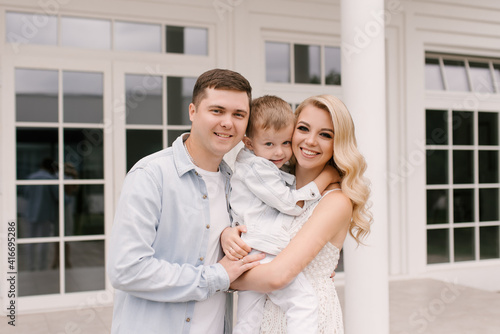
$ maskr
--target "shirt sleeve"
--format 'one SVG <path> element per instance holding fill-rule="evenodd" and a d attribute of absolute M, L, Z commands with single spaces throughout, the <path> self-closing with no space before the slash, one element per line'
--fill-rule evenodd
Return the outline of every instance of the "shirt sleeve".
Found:
<path fill-rule="evenodd" d="M 297 202 L 303 200 L 311 200 L 319 198 L 320 194 L 319 190 L 316 184 L 312 182 L 297 190 L 290 187 L 285 183 L 281 175 L 281 171 L 271 162 L 264 159 L 255 159 L 250 166 L 249 170 L 244 179 L 245 183 L 249 190 L 263 202 L 272 207 L 285 214 L 296 216 L 303 212 L 303 208 L 297 205 Z"/>
<path fill-rule="evenodd" d="M 223 266 L 217 263 L 212 265 L 200 265 L 196 266 L 188 263 L 189 249 L 172 251 L 182 253 L 186 256 L 186 263 L 175 263 L 169 262 L 154 254 L 156 249 L 152 246 L 156 239 L 158 226 L 162 209 L 162 191 L 154 177 L 144 170 L 140 169 L 127 174 L 117 208 L 110 240 L 110 247 L 107 268 L 107 273 L 113 287 L 144 299 L 161 302 L 175 302 L 198 301 L 206 299 L 218 291 L 226 291 L 229 287 L 229 277 Z"/>

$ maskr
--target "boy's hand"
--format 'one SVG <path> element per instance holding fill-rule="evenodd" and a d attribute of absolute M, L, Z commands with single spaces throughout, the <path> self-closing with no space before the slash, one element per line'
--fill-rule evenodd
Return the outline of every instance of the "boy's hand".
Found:
<path fill-rule="evenodd" d="M 331 183 L 341 182 L 342 180 L 336 168 L 328 164 L 326 164 L 322 172 L 327 174 L 331 181 Z"/>
<path fill-rule="evenodd" d="M 234 261 L 242 259 L 252 250 L 240 237 L 241 233 L 245 233 L 247 230 L 245 225 L 241 225 L 234 227 L 227 227 L 221 234 L 221 245 L 225 255 L 230 260 Z"/>

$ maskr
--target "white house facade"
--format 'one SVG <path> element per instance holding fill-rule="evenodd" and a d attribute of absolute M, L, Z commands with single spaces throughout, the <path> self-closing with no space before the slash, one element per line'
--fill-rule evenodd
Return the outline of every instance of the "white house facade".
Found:
<path fill-rule="evenodd" d="M 313 94 L 334 94 L 345 101 L 355 121 L 359 146 L 368 163 L 368 175 L 372 184 L 373 232 L 365 246 L 356 247 L 348 240 L 344 250 L 344 268 L 340 268 L 335 280 L 346 287 L 346 325 L 354 332 L 364 332 L 350 319 L 360 307 L 379 307 L 378 318 L 366 321 L 385 333 L 388 319 L 388 280 L 428 277 L 493 291 L 500 291 L 500 2 L 492 0 L 215 0 L 0 0 L 0 258 L 2 311 L 8 314 L 14 288 L 17 313 L 112 304 L 114 291 L 105 276 L 105 258 L 116 204 L 126 171 L 143 156 L 169 146 L 178 135 L 190 129 L 187 108 L 196 76 L 213 67 L 228 68 L 242 73 L 252 84 L 254 97 L 269 94 L 279 95 L 294 106 Z"/>

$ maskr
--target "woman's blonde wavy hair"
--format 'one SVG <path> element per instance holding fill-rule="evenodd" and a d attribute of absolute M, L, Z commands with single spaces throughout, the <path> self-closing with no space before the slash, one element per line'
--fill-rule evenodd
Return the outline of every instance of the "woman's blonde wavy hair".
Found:
<path fill-rule="evenodd" d="M 330 113 L 332 117 L 334 132 L 333 157 L 330 162 L 339 172 L 342 178 L 341 187 L 344 194 L 349 197 L 353 205 L 353 213 L 349 228 L 349 233 L 359 244 L 363 238 L 367 236 L 369 232 L 372 219 L 368 199 L 370 194 L 369 181 L 363 176 L 366 169 L 366 162 L 364 158 L 357 149 L 354 124 L 351 116 L 347 108 L 343 102 L 334 96 L 328 95 L 318 95 L 306 99 L 298 106 L 295 113 L 297 119 L 304 107 L 311 105 Z"/>

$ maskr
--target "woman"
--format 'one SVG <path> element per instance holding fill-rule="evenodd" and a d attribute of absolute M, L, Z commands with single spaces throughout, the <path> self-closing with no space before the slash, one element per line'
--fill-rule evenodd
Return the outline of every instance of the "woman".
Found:
<path fill-rule="evenodd" d="M 272 262 L 260 265 L 251 270 L 232 283 L 231 288 L 238 290 L 253 290 L 266 293 L 284 287 L 299 273 L 303 271 L 318 295 L 319 311 L 319 325 L 320 333 L 343 333 L 342 315 L 335 288 L 330 278 L 331 270 L 336 267 L 341 249 L 348 231 L 358 242 L 369 232 L 371 216 L 367 209 L 367 201 L 369 194 L 369 188 L 363 176 L 366 166 L 365 161 L 357 149 L 352 119 L 345 105 L 338 99 L 329 95 L 321 95 L 306 99 L 296 110 L 296 125 L 292 140 L 292 146 L 295 159 L 295 170 L 297 189 L 315 179 L 327 164 L 332 164 L 337 167 L 342 177 L 341 189 L 332 184 L 320 199 L 306 204 L 305 212 L 295 219 L 291 231 L 291 242 Z M 267 300 L 261 329 L 261 333 L 286 333 L 286 321 L 283 311 Z M 238 259 L 246 254 L 240 239 L 225 235 L 222 245 L 227 255 L 229 249 Z"/>

